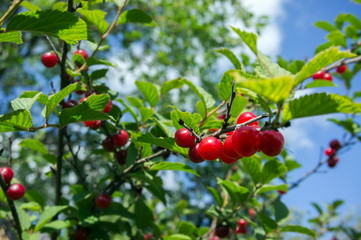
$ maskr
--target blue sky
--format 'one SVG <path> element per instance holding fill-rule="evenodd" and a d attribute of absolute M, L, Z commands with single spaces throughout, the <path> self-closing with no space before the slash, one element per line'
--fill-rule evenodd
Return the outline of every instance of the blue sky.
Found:
<path fill-rule="evenodd" d="M 317 46 L 325 42 L 326 32 L 313 26 L 314 22 L 322 20 L 333 21 L 340 12 L 351 13 L 357 16 L 361 16 L 361 5 L 354 4 L 349 0 L 304 0 L 300 1 L 292 0 L 246 0 L 246 4 L 250 4 L 258 14 L 266 14 L 271 15 L 271 25 L 265 32 L 258 43 L 261 50 L 273 56 L 280 55 L 286 59 L 303 59 L 312 57 Z M 314 175 L 305 181 L 297 188 L 284 195 L 283 200 L 290 206 L 305 211 L 310 214 L 315 214 L 310 204 L 312 202 L 317 202 L 321 204 L 329 203 L 337 199 L 345 200 L 345 205 L 341 210 L 347 214 L 361 206 L 361 189 L 359 185 L 361 181 L 361 154 L 360 143 L 350 151 L 340 156 L 340 162 L 333 170 L 325 166 L 321 169 L 323 173 Z M 342 132 L 340 128 L 325 120 L 330 117 L 343 117 L 342 113 L 329 116 L 325 116 L 296 120 L 292 122 L 292 126 L 284 132 L 286 137 L 287 148 L 290 152 L 304 166 L 290 174 L 291 179 L 296 180 L 314 167 L 320 158 L 321 148 L 325 149 L 328 145 L 329 141 L 335 138 L 342 139 Z M 343 93 L 342 87 L 336 89 L 324 88 L 319 91 L 329 91 Z M 360 210 L 358 210 L 357 214 L 361 214 Z M 339 83 L 336 78 L 335 83 Z"/>

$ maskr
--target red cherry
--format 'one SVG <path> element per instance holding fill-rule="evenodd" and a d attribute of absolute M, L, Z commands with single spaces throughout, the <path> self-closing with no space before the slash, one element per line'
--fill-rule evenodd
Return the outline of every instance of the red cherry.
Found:
<path fill-rule="evenodd" d="M 119 133 L 117 134 L 112 136 L 112 139 L 115 145 L 118 146 L 122 146 L 126 145 L 129 139 L 129 135 L 127 131 L 123 130 L 119 130 Z"/>
<path fill-rule="evenodd" d="M 0 173 L 2 176 L 5 182 L 9 184 L 11 181 L 14 175 L 14 174 L 11 168 L 7 167 L 3 167 L 1 168 L 0 169 Z"/>
<path fill-rule="evenodd" d="M 272 130 L 266 130 L 261 133 L 261 137 L 260 150 L 265 154 L 269 156 L 276 156 L 280 154 L 284 145 L 284 140 L 283 136 L 280 132 Z"/>
<path fill-rule="evenodd" d="M 125 150 L 121 150 L 117 152 L 116 152 L 115 156 L 117 161 L 120 165 L 124 165 L 126 162 L 127 155 L 127 151 Z"/>
<path fill-rule="evenodd" d="M 282 190 L 278 190 L 278 193 L 282 195 L 288 192 Z"/>
<path fill-rule="evenodd" d="M 70 100 L 65 102 L 64 101 L 63 107 L 66 108 L 71 108 L 79 104 L 74 100 Z"/>
<path fill-rule="evenodd" d="M 198 152 L 199 144 L 194 144 L 194 145 L 190 147 L 188 152 L 188 156 L 191 161 L 195 163 L 200 163 L 206 160 L 204 159 L 200 156 Z"/>
<path fill-rule="evenodd" d="M 256 213 L 254 209 L 248 209 L 248 213 L 250 217 L 251 218 L 252 218 L 256 217 Z"/>
<path fill-rule="evenodd" d="M 335 154 L 335 150 L 331 148 L 327 148 L 325 151 L 325 155 L 330 156 L 334 155 Z"/>
<path fill-rule="evenodd" d="M 336 156 L 332 156 L 334 157 L 329 158 L 327 161 L 329 167 L 332 168 L 336 166 L 339 161 L 339 158 Z"/>
<path fill-rule="evenodd" d="M 78 49 L 78 50 L 74 52 L 74 55 L 78 55 L 77 54 L 82 56 L 84 59 L 85 61 L 88 57 L 88 55 L 86 51 L 82 49 Z"/>
<path fill-rule="evenodd" d="M 206 137 L 199 143 L 198 152 L 198 153 L 203 159 L 208 160 L 215 160 L 220 157 L 222 152 L 223 146 L 222 142 L 218 139 L 214 137 Z"/>
<path fill-rule="evenodd" d="M 84 91 L 80 90 L 75 91 L 75 93 L 79 95 L 85 94 L 84 93 Z"/>
<path fill-rule="evenodd" d="M 329 145 L 330 147 L 335 150 L 339 150 L 342 146 L 340 142 L 336 139 L 335 139 L 333 140 L 329 143 Z"/>
<path fill-rule="evenodd" d="M 226 115 L 224 113 L 223 115 L 219 115 L 216 117 L 220 120 L 221 120 L 225 119 Z"/>
<path fill-rule="evenodd" d="M 343 64 L 345 65 L 342 65 L 338 67 L 337 66 L 336 72 L 340 74 L 341 74 L 345 73 L 347 69 L 347 65 Z"/>
<path fill-rule="evenodd" d="M 323 79 L 330 81 L 332 81 L 333 77 L 332 74 L 331 74 L 328 72 L 327 71 L 324 75 Z"/>
<path fill-rule="evenodd" d="M 319 71 L 317 72 L 312 76 L 314 80 L 320 79 L 324 79 L 325 72 L 323 71 Z"/>
<path fill-rule="evenodd" d="M 6 194 L 9 199 L 13 200 L 17 200 L 23 197 L 26 191 L 24 186 L 20 184 L 16 183 L 15 184 L 11 184 L 7 190 Z"/>
<path fill-rule="evenodd" d="M 80 99 L 79 102 L 83 102 L 87 100 L 88 98 L 89 97 L 84 97 Z"/>
<path fill-rule="evenodd" d="M 95 199 L 95 203 L 98 208 L 101 209 L 106 209 L 110 207 L 112 200 L 112 199 L 109 195 L 105 194 L 102 194 L 96 197 L 98 198 Z"/>
<path fill-rule="evenodd" d="M 208 238 L 208 240 L 220 240 L 220 238 L 216 236 L 211 236 L 213 237 Z"/>
<path fill-rule="evenodd" d="M 236 162 L 239 160 L 236 158 L 232 158 L 228 156 L 223 152 L 225 151 L 222 151 L 220 158 L 222 162 L 229 164 L 231 164 Z"/>
<path fill-rule="evenodd" d="M 215 235 L 219 237 L 220 238 L 224 238 L 228 236 L 229 234 L 229 227 L 224 225 L 220 225 L 216 227 L 215 231 Z"/>
<path fill-rule="evenodd" d="M 144 236 L 144 240 L 148 240 L 152 238 L 153 236 L 153 235 L 149 233 Z"/>
<path fill-rule="evenodd" d="M 101 125 L 102 121 L 101 120 L 98 120 L 94 121 L 85 121 L 82 123 L 86 124 L 84 125 L 94 130 L 97 130 Z"/>
<path fill-rule="evenodd" d="M 232 136 L 228 136 L 230 137 L 227 137 L 223 144 L 223 150 L 224 154 L 225 154 L 230 157 L 233 158 L 239 159 L 243 157 L 242 156 L 236 152 L 234 150 L 233 145 Z"/>
<path fill-rule="evenodd" d="M 242 219 L 239 219 L 237 223 L 239 227 L 246 227 L 247 225 L 247 221 L 246 220 L 241 218 Z"/>
<path fill-rule="evenodd" d="M 41 57 L 41 61 L 45 67 L 50 68 L 54 67 L 58 62 L 58 59 L 56 54 L 52 52 L 45 52 Z"/>
<path fill-rule="evenodd" d="M 236 229 L 236 234 L 247 234 L 247 228 L 245 227 L 237 226 Z"/>
<path fill-rule="evenodd" d="M 107 113 L 111 111 L 113 104 L 111 100 L 109 100 L 109 101 L 106 105 L 103 111 L 105 113 Z"/>
<path fill-rule="evenodd" d="M 245 112 L 243 113 L 239 116 L 237 120 L 237 124 L 240 124 L 248 121 L 256 117 L 256 115 L 254 113 L 250 112 Z M 259 122 L 257 121 L 252 123 L 251 123 L 246 126 L 249 126 L 259 127 Z"/>
<path fill-rule="evenodd" d="M 73 235 L 74 239 L 75 240 L 87 240 L 89 235 L 89 229 L 83 228 L 78 228 L 74 233 Z"/>
<path fill-rule="evenodd" d="M 188 129 L 184 128 L 177 130 L 175 134 L 175 140 L 178 146 L 185 147 L 183 148 L 188 148 L 194 145 L 196 138 L 196 137 L 192 135 L 192 134 Z"/>
<path fill-rule="evenodd" d="M 248 157 L 253 155 L 254 154 L 259 150 L 260 146 L 261 137 L 258 131 L 255 127 L 247 126 L 243 126 L 236 130 L 232 137 L 232 142 L 234 150 L 239 154 L 244 157 Z"/>
<path fill-rule="evenodd" d="M 114 143 L 112 139 L 112 137 L 108 137 L 102 141 L 102 145 L 104 149 L 110 152 L 114 151 L 116 149 L 116 145 Z"/>

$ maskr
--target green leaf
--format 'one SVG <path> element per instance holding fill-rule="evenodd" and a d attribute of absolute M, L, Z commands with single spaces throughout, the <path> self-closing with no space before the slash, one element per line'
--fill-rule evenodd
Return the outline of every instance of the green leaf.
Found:
<path fill-rule="evenodd" d="M 276 63 L 272 63 L 270 58 L 263 54 L 259 52 L 257 54 L 257 59 L 256 64 L 255 71 L 259 77 L 266 78 L 275 78 L 288 76 L 292 76 L 292 74 L 288 71 L 282 68 Z"/>
<path fill-rule="evenodd" d="M 330 42 L 335 46 L 341 46 L 346 48 L 347 46 L 346 38 L 342 32 L 338 30 L 337 30 L 329 33 L 326 37 L 329 41 Z"/>
<path fill-rule="evenodd" d="M 96 94 L 98 95 L 93 94 L 87 98 L 85 102 L 89 105 L 89 107 L 97 111 L 103 111 L 106 105 L 109 101 L 109 95 L 107 94 Z"/>
<path fill-rule="evenodd" d="M 56 230 L 59 230 L 69 228 L 67 227 L 71 226 L 71 222 L 67 220 L 66 221 L 56 220 L 54 221 L 53 221 L 44 225 L 44 228 L 48 228 Z"/>
<path fill-rule="evenodd" d="M 142 99 L 134 97 L 128 96 L 126 98 L 129 103 L 136 108 L 140 109 L 140 108 L 144 107 L 144 101 Z"/>
<path fill-rule="evenodd" d="M 323 211 L 319 204 L 318 204 L 314 202 L 312 202 L 311 205 L 316 209 L 320 216 L 321 215 L 323 214 Z"/>
<path fill-rule="evenodd" d="M 40 216 L 40 218 L 35 227 L 34 231 L 38 231 L 43 227 L 56 215 L 63 210 L 69 207 L 67 206 L 46 206 L 44 210 Z"/>
<path fill-rule="evenodd" d="M 266 163 L 262 169 L 262 182 L 265 184 L 269 183 L 272 180 L 283 175 L 287 172 L 287 167 L 282 163 L 277 160 L 271 160 L 267 162 Z"/>
<path fill-rule="evenodd" d="M 152 17 L 147 14 L 141 10 L 137 9 L 133 9 L 125 11 L 120 15 L 118 22 L 118 24 L 131 23 L 139 23 L 143 24 L 147 26 L 155 26 L 157 25 L 152 18 Z"/>
<path fill-rule="evenodd" d="M 26 211 L 18 207 L 16 207 L 17 212 L 19 217 L 20 223 L 23 231 L 25 231 L 30 228 L 31 224 L 31 220 L 30 217 Z"/>
<path fill-rule="evenodd" d="M 292 90 L 293 86 L 293 81 L 292 77 L 288 76 L 283 77 L 270 79 L 254 80 L 243 81 L 238 84 L 240 87 L 248 89 L 274 102 L 281 102 L 287 99 L 289 96 Z M 235 79 L 239 79 L 239 76 L 235 75 Z"/>
<path fill-rule="evenodd" d="M 151 120 L 155 122 L 167 137 L 172 137 L 174 136 L 174 132 L 173 128 L 172 128 L 169 126 L 171 122 L 171 121 L 163 119 L 164 120 L 159 120 L 156 118 L 152 118 Z M 158 114 L 157 115 L 158 117 Z"/>
<path fill-rule="evenodd" d="M 21 44 L 23 43 L 22 39 L 22 35 L 20 31 L 8 32 L 1 32 L 0 30 L 0 42 L 12 42 L 17 44 Z"/>
<path fill-rule="evenodd" d="M 99 69 L 97 70 L 96 70 L 92 72 L 90 77 L 93 81 L 99 79 L 106 77 L 106 75 L 109 69 Z"/>
<path fill-rule="evenodd" d="M 289 211 L 285 204 L 283 202 L 282 203 L 278 197 L 277 199 L 272 205 L 274 209 L 275 214 L 275 218 L 277 222 L 281 221 L 281 220 L 286 218 L 289 214 Z"/>
<path fill-rule="evenodd" d="M 95 65 L 104 65 L 114 67 L 116 68 L 118 66 L 108 61 L 95 58 L 96 57 L 91 57 L 86 60 L 86 62 L 88 67 Z M 76 56 L 75 54 L 74 56 Z"/>
<path fill-rule="evenodd" d="M 285 163 L 288 170 L 288 172 L 289 172 L 302 166 L 301 164 L 296 161 L 292 160 L 286 160 Z"/>
<path fill-rule="evenodd" d="M 361 112 L 361 104 L 352 102 L 349 98 L 335 94 L 315 93 L 316 94 L 306 95 L 288 102 L 284 107 L 282 118 L 284 122 L 288 121 L 292 119 L 333 113 L 357 113 Z"/>
<path fill-rule="evenodd" d="M 316 238 L 316 232 L 313 232 L 315 231 L 309 229 L 302 226 L 294 225 L 288 225 L 281 227 L 280 231 L 281 230 L 283 232 L 292 232 L 299 233 L 311 236 L 312 238 Z"/>
<path fill-rule="evenodd" d="M 347 131 L 351 133 L 353 135 L 358 134 L 361 130 L 360 125 L 356 122 L 353 121 L 353 119 L 349 118 L 345 120 L 333 119 L 328 119 L 328 121 L 330 121 L 336 124 L 341 127 L 342 127 Z"/>
<path fill-rule="evenodd" d="M 215 101 L 211 95 L 202 88 L 194 85 L 192 82 L 186 79 L 183 79 L 183 82 L 188 85 L 193 92 L 198 96 L 204 105 L 206 109 L 208 109 L 214 106 L 215 102 Z"/>
<path fill-rule="evenodd" d="M 43 143 L 38 140 L 34 139 L 23 139 L 19 144 L 21 147 L 30 149 L 34 151 L 39 152 L 43 154 L 48 154 L 48 151 Z"/>
<path fill-rule="evenodd" d="M 239 116 L 239 115 L 248 104 L 249 103 L 248 99 L 240 95 L 236 95 L 233 101 L 233 102 L 230 113 L 231 113 L 231 117 L 236 118 Z"/>
<path fill-rule="evenodd" d="M 22 130 L 28 131 L 28 130 L 32 125 L 32 117 L 30 111 L 25 109 L 20 109 L 13 112 L 5 114 L 0 117 L 0 132 L 23 131 Z"/>
<path fill-rule="evenodd" d="M 304 65 L 300 72 L 296 75 L 294 81 L 294 85 L 296 86 L 298 85 L 318 71 L 327 66 L 337 61 L 346 58 L 353 57 L 356 55 L 355 54 L 348 52 L 344 51 L 340 51 L 339 48 L 335 47 L 331 47 L 327 49 L 317 54 L 317 55 Z"/>
<path fill-rule="evenodd" d="M 241 159 L 242 164 L 243 168 L 251 177 L 254 184 L 256 184 L 260 182 L 262 177 L 261 172 L 261 166 L 259 158 L 257 155 L 255 155 L 251 157 L 246 157 Z"/>
<path fill-rule="evenodd" d="M 249 190 L 246 188 L 242 186 L 240 186 L 234 182 L 227 180 L 223 180 L 219 178 L 217 178 L 217 183 L 223 186 L 229 195 L 233 204 L 235 205 L 239 205 L 241 203 L 246 200 L 249 194 Z"/>
<path fill-rule="evenodd" d="M 177 225 L 178 232 L 181 234 L 187 235 L 188 236 L 193 237 L 197 235 L 198 229 L 192 222 L 180 221 Z"/>
<path fill-rule="evenodd" d="M 192 238 L 186 235 L 182 234 L 174 234 L 167 236 L 163 237 L 163 240 L 192 240 Z"/>
<path fill-rule="evenodd" d="M 344 23 L 344 22 L 348 22 L 356 27 L 356 28 L 361 29 L 361 22 L 357 17 L 353 15 L 348 13 L 346 13 L 348 14 L 342 13 L 338 15 L 335 20 L 336 25 L 341 29 Z"/>
<path fill-rule="evenodd" d="M 44 99 L 48 97 L 44 97 L 45 95 L 40 92 L 37 92 L 34 96 L 30 97 L 23 97 L 29 95 L 27 94 L 23 94 L 17 98 L 11 101 L 12 108 L 15 110 L 24 109 L 30 110 L 35 102 L 36 100 L 37 102 L 38 98 L 42 98 Z M 43 94 L 44 96 L 42 96 Z"/>
<path fill-rule="evenodd" d="M 257 216 L 262 226 L 266 233 L 273 232 L 271 231 L 275 230 L 278 226 L 277 222 L 270 218 L 267 214 L 268 213 L 263 212 L 259 212 L 258 214 L 257 212 Z"/>
<path fill-rule="evenodd" d="M 48 96 L 42 93 L 41 92 L 39 96 L 38 93 L 40 92 L 34 91 L 25 91 L 17 98 L 12 101 L 19 99 L 20 102 L 23 99 L 33 99 L 37 94 L 38 96 L 36 100 L 37 101 L 44 105 L 46 105 L 48 98 Z M 19 109 L 21 109 L 20 106 L 23 106 L 19 104 Z M 25 104 L 25 106 L 30 106 L 27 104 Z M 16 101 L 15 104 L 17 107 Z"/>
<path fill-rule="evenodd" d="M 181 88 L 184 84 L 183 78 L 178 78 L 168 81 L 164 82 L 161 87 L 161 91 L 160 89 L 161 95 L 162 95 L 168 92 L 173 89 L 177 88 Z"/>
<path fill-rule="evenodd" d="M 173 123 L 173 125 L 177 130 L 183 128 L 178 122 L 180 119 L 183 120 L 186 125 L 191 128 L 197 133 L 201 132 L 200 131 L 198 125 L 202 119 L 200 115 L 197 113 L 192 114 L 188 112 L 183 112 L 179 111 L 176 107 L 173 107 L 177 110 L 172 111 L 171 114 L 171 119 Z"/>
<path fill-rule="evenodd" d="M 361 4 L 361 0 L 351 0 L 354 2 L 358 4 Z"/>
<path fill-rule="evenodd" d="M 222 54 L 226 57 L 231 61 L 235 68 L 235 69 L 239 69 L 242 70 L 243 68 L 241 62 L 239 60 L 231 50 L 227 48 L 219 48 L 221 49 L 217 49 L 214 51 Z"/>
<path fill-rule="evenodd" d="M 309 88 L 322 87 L 337 87 L 337 85 L 331 81 L 325 80 L 315 80 L 311 82 L 306 85 L 305 88 Z"/>
<path fill-rule="evenodd" d="M 115 100 L 122 104 L 125 108 L 126 110 L 125 112 L 129 112 L 132 116 L 135 121 L 138 122 L 139 122 L 136 112 L 133 109 L 133 108 L 126 103 L 125 102 L 123 99 L 119 98 Z M 124 114 L 124 112 L 122 113 Z"/>
<path fill-rule="evenodd" d="M 188 149 L 180 147 L 176 144 L 174 138 L 168 138 L 156 137 L 149 133 L 147 133 L 138 137 L 135 141 L 140 142 L 153 144 L 170 150 L 181 154 L 183 155 L 187 155 L 188 153 Z"/>
<path fill-rule="evenodd" d="M 217 190 L 211 187 L 207 187 L 208 191 L 212 194 L 218 206 L 221 207 L 223 204 L 223 200 L 221 196 Z"/>
<path fill-rule="evenodd" d="M 25 8 L 29 10 L 30 11 L 34 11 L 41 10 L 41 8 L 32 3 L 27 1 L 23 1 L 20 5 Z"/>
<path fill-rule="evenodd" d="M 139 109 L 139 110 L 141 117 L 142 122 L 146 122 L 147 121 L 153 116 L 154 112 L 154 110 L 146 107 L 142 107 L 140 108 Z"/>
<path fill-rule="evenodd" d="M 259 189 L 257 190 L 257 194 L 260 194 L 266 192 L 280 190 L 286 192 L 287 192 L 288 188 L 288 185 L 286 184 L 282 184 L 280 185 L 264 185 Z"/>
<path fill-rule="evenodd" d="M 71 93 L 77 90 L 81 90 L 81 84 L 79 83 L 76 83 L 69 85 L 57 93 L 53 94 L 54 95 L 49 96 L 45 109 L 43 110 L 45 114 L 45 118 L 48 119 L 52 111 L 54 111 L 55 107 L 67 96 Z"/>
<path fill-rule="evenodd" d="M 101 33 L 105 33 L 107 30 L 109 25 L 105 19 L 105 17 L 107 13 L 101 10 L 87 10 L 80 8 L 76 10 L 78 12 L 85 17 L 86 21 L 87 21 L 93 24 L 99 29 Z"/>
<path fill-rule="evenodd" d="M 178 171 L 182 171 L 190 173 L 194 175 L 199 176 L 199 174 L 194 170 L 190 167 L 183 163 L 177 162 L 159 162 L 151 166 L 150 170 L 152 171 L 167 170 Z"/>
<path fill-rule="evenodd" d="M 315 25 L 315 26 L 319 28 L 330 32 L 336 30 L 337 30 L 337 28 L 328 22 L 326 21 L 319 21 L 313 24 Z"/>
<path fill-rule="evenodd" d="M 40 194 L 40 193 L 33 190 L 26 190 L 25 198 L 29 201 L 32 201 L 37 203 L 43 207 L 45 205 L 45 201 L 44 196 Z"/>
<path fill-rule="evenodd" d="M 53 36 L 61 39 L 70 44 L 76 44 L 78 41 L 83 40 L 88 38 L 87 27 L 86 23 L 81 19 L 74 14 L 69 12 L 63 12 L 55 10 L 49 10 L 47 11 L 31 11 L 18 14 L 11 18 L 8 24 L 6 29 L 8 32 L 17 31 L 24 31 L 31 32 L 36 34 Z"/>
<path fill-rule="evenodd" d="M 157 103 L 158 103 L 160 98 L 158 88 L 153 84 L 149 82 L 143 81 L 136 81 L 135 83 L 138 88 L 145 98 L 150 104 L 153 107 L 155 107 Z"/>
<path fill-rule="evenodd" d="M 137 227 L 143 229 L 150 226 L 153 222 L 154 217 L 152 212 L 150 208 L 147 206 L 143 200 L 144 199 L 138 199 L 135 203 L 135 217 L 136 215 L 135 222 Z"/>
<path fill-rule="evenodd" d="M 237 33 L 242 39 L 244 42 L 252 51 L 254 53 L 257 55 L 258 51 L 257 50 L 257 35 L 253 33 L 245 32 L 247 31 L 242 31 L 236 28 L 232 27 L 231 27 L 233 31 Z"/>

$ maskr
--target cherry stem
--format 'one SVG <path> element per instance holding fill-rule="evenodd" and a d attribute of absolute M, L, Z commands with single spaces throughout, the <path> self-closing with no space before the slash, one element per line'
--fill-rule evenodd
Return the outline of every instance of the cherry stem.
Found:
<path fill-rule="evenodd" d="M 1 174 L 0 176 L 0 184 L 1 188 L 5 195 L 14 220 L 15 228 L 19 236 L 19 239 L 22 240 L 22 229 L 18 214 L 13 200 L 9 199 L 6 193 L 6 191 L 8 187 Z"/>
<path fill-rule="evenodd" d="M 202 139 L 202 137 L 197 134 L 191 127 L 187 126 L 183 120 L 181 119 L 179 119 L 178 124 L 182 126 L 188 130 L 192 133 L 192 135 L 196 137 L 197 142 L 200 142 Z"/>

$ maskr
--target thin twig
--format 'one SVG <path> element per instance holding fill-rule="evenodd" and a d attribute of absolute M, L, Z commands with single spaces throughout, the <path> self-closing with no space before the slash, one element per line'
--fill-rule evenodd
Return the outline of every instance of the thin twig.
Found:
<path fill-rule="evenodd" d="M 178 124 L 189 130 L 192 134 L 192 135 L 196 137 L 197 142 L 200 142 L 202 140 L 201 136 L 198 135 L 191 127 L 187 126 L 183 120 L 181 119 L 179 119 Z"/>
<path fill-rule="evenodd" d="M 2 27 L 2 26 L 6 20 L 8 18 L 14 13 L 23 1 L 24 0 L 14 0 L 12 4 L 7 11 L 0 19 L 0 27 Z"/>
<path fill-rule="evenodd" d="M 332 64 L 327 67 L 323 68 L 323 71 L 330 71 L 330 70 L 338 67 L 344 65 L 361 61 L 361 56 L 358 56 L 353 58 L 347 59 L 343 59 Z"/>

